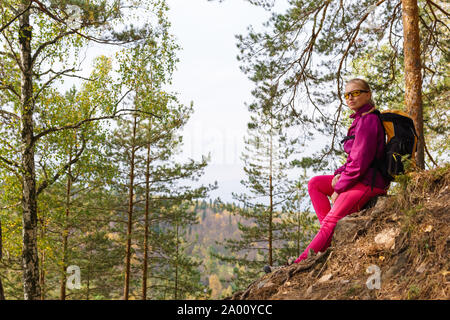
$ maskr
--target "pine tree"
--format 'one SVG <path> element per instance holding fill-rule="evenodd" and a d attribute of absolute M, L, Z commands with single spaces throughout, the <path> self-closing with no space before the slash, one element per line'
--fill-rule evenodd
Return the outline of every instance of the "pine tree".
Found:
<path fill-rule="evenodd" d="M 198 277 L 196 269 L 199 264 L 185 257 L 183 253 L 184 249 L 180 248 L 180 242 L 184 241 L 186 231 L 192 224 L 197 223 L 196 212 L 188 209 L 197 199 L 206 197 L 208 191 L 214 189 L 214 185 L 194 187 L 190 186 L 184 186 L 183 182 L 188 180 L 195 181 L 207 164 L 207 158 L 198 163 L 191 161 L 184 164 L 169 164 L 180 141 L 174 134 L 182 122 L 175 120 L 172 124 L 173 128 L 172 135 L 163 136 L 159 135 L 159 140 L 153 140 L 152 147 L 152 160 L 149 164 L 149 188 L 144 192 L 149 194 L 149 210 L 151 214 L 147 226 L 144 225 L 144 234 L 148 227 L 148 235 L 143 239 L 148 241 L 148 246 L 152 248 L 148 255 L 151 268 L 143 272 L 149 272 L 149 281 L 163 277 L 167 282 L 162 285 L 165 291 L 171 285 L 174 274 L 175 280 L 172 288 L 173 296 L 180 294 L 178 276 L 180 268 L 184 270 L 184 274 Z M 151 137 L 158 132 L 156 123 L 152 122 L 152 131 L 148 131 Z M 184 291 L 189 283 L 187 278 L 180 283 Z M 168 129 L 171 127 L 171 123 L 165 124 L 159 123 Z M 157 296 L 158 292 L 154 292 L 153 297 Z M 167 257 L 157 259 L 158 256 Z"/>
<path fill-rule="evenodd" d="M 316 221 L 315 215 L 311 213 L 305 204 L 309 202 L 309 197 L 307 193 L 307 187 L 306 174 L 304 174 L 296 184 L 296 190 L 295 195 L 284 204 L 283 209 L 284 213 L 281 218 L 282 219 L 280 231 L 280 239 L 282 239 L 282 246 L 278 253 L 280 261 L 289 261 L 298 257 L 304 250 L 313 238 L 317 232 L 319 227 Z"/>
<path fill-rule="evenodd" d="M 274 13 L 264 26 L 263 32 L 257 32 L 250 28 L 246 36 L 238 35 L 239 59 L 242 63 L 242 69 L 255 83 L 255 92 L 261 94 L 264 87 L 270 87 L 279 92 L 283 99 L 277 110 L 290 115 L 309 128 L 317 121 L 315 129 L 324 134 L 332 137 L 331 142 L 315 158 L 321 160 L 336 154 L 336 146 L 345 128 L 340 126 L 344 102 L 342 95 L 345 82 L 350 79 L 348 67 L 352 61 L 366 54 L 369 47 L 379 48 L 388 45 L 395 52 L 391 59 L 384 60 L 384 66 L 392 70 L 404 58 L 404 100 L 405 108 L 413 117 L 419 137 L 417 165 L 424 168 L 424 143 L 422 99 L 422 90 L 434 85 L 423 81 L 422 74 L 433 74 L 436 68 L 433 62 L 446 55 L 448 44 L 446 32 L 448 15 L 438 1 L 403 0 L 399 1 L 384 0 L 378 1 L 367 0 L 362 2 L 322 1 L 290 1 L 287 10 L 283 13 Z M 385 77 L 382 86 L 383 91 L 390 91 L 390 79 Z M 270 5 L 272 1 L 250 1 L 259 5 Z M 423 54 L 434 57 L 425 62 Z M 421 43 L 425 46 L 420 48 Z"/>
<path fill-rule="evenodd" d="M 283 246 L 280 236 L 282 229 L 281 216 L 283 205 L 294 196 L 294 183 L 288 179 L 289 170 L 293 168 L 291 164 L 292 158 L 298 147 L 298 139 L 290 139 L 284 127 L 283 119 L 271 112 L 270 105 L 268 101 L 269 106 L 265 111 L 256 113 L 251 117 L 251 121 L 248 126 L 248 136 L 245 140 L 245 151 L 242 156 L 246 178 L 240 182 L 249 190 L 244 194 L 233 194 L 233 198 L 241 205 L 232 209 L 237 214 L 242 217 L 242 222 L 238 224 L 241 235 L 240 240 L 227 239 L 225 246 L 230 252 L 242 254 L 230 256 L 218 255 L 219 259 L 227 262 L 238 263 L 242 268 L 236 267 L 238 287 L 242 287 L 261 272 L 265 264 L 274 265 L 276 257 L 280 257 L 278 252 Z M 285 261 L 277 261 L 278 264 L 287 262 Z M 250 110 L 256 110 L 250 104 Z"/>

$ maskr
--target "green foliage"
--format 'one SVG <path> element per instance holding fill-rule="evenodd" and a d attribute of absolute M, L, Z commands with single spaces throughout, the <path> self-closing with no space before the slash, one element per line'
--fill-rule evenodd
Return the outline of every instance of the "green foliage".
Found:
<path fill-rule="evenodd" d="M 246 145 L 242 157 L 246 177 L 241 182 L 247 189 L 245 194 L 232 194 L 239 206 L 229 206 L 229 210 L 242 219 L 237 225 L 240 233 L 238 238 L 229 238 L 223 242 L 227 252 L 212 255 L 222 261 L 234 266 L 233 279 L 234 286 L 233 290 L 245 288 L 249 283 L 262 274 L 263 265 L 285 264 L 290 256 L 296 255 L 311 235 L 307 232 L 312 219 L 305 219 L 304 214 L 297 214 L 295 219 L 291 217 L 301 209 L 293 203 L 302 201 L 294 196 L 298 187 L 295 182 L 288 179 L 288 174 L 295 174 L 294 165 L 298 163 L 293 159 L 300 146 L 299 140 L 289 138 L 283 125 L 284 118 L 273 113 L 273 103 L 278 102 L 277 98 L 266 100 L 265 96 L 258 98 L 257 102 L 249 106 L 250 111 L 255 110 L 248 127 L 248 136 L 245 140 Z M 251 107 L 257 104 L 264 105 L 266 109 L 256 109 Z M 272 97 L 276 97 L 277 92 L 271 92 Z"/>
<path fill-rule="evenodd" d="M 420 294 L 420 288 L 413 284 L 409 287 L 407 295 L 408 300 L 414 300 L 419 298 Z"/>
<path fill-rule="evenodd" d="M 333 137 L 332 141 L 312 156 L 307 153 L 315 170 L 330 169 L 342 153 L 336 146 L 348 125 L 342 96 L 345 82 L 354 77 L 361 77 L 367 79 L 375 93 L 376 103 L 382 109 L 404 109 L 404 78 L 402 12 L 401 4 L 388 1 L 367 1 L 353 2 L 308 0 L 304 1 L 289 1 L 287 9 L 282 12 L 273 12 L 268 21 L 257 31 L 250 25 L 246 34 L 237 36 L 241 69 L 254 83 L 253 95 L 258 99 L 269 101 L 275 97 L 280 103 L 275 104 L 272 113 L 286 115 L 286 125 L 294 123 L 306 133 L 316 136 Z M 448 131 L 448 103 L 442 104 L 448 96 L 448 16 L 427 1 L 419 1 L 419 21 L 422 51 L 423 97 L 425 131 L 427 144 L 432 146 L 433 156 L 445 160 L 443 155 L 448 149 L 448 140 L 443 133 Z M 267 110 L 267 103 L 252 104 L 252 111 Z"/>
<path fill-rule="evenodd" d="M 32 83 L 32 97 L 24 97 L 27 102 L 31 101 L 33 145 L 36 157 L 36 176 L 30 177 L 36 181 L 38 201 L 38 257 L 40 262 L 42 298 L 58 299 L 66 277 L 66 267 L 72 263 L 82 268 L 82 289 L 66 293 L 68 299 L 117 299 L 121 297 L 123 280 L 122 268 L 125 239 L 123 225 L 127 183 L 127 145 L 137 149 L 136 180 L 143 179 L 136 187 L 136 232 L 133 236 L 132 296 L 139 297 L 134 288 L 139 288 L 138 268 L 143 235 L 142 219 L 144 211 L 139 199 L 145 198 L 146 191 L 142 186 L 145 169 L 144 147 L 151 147 L 152 155 L 150 170 L 151 229 L 163 242 L 152 242 L 152 254 L 156 257 L 162 256 L 160 273 L 154 270 L 153 278 L 170 280 L 165 288 L 178 288 L 164 297 L 203 297 L 203 286 L 199 286 L 199 262 L 186 256 L 182 247 L 186 229 L 197 221 L 188 208 L 190 201 L 204 197 L 216 185 L 194 186 L 209 161 L 205 156 L 199 163 L 192 160 L 181 163 L 172 161 L 183 140 L 179 133 L 193 112 L 192 106 L 180 105 L 175 94 L 163 90 L 170 82 L 177 60 L 175 52 L 179 49 L 169 31 L 170 24 L 165 16 L 168 9 L 165 1 L 107 1 L 65 0 L 61 1 L 42 1 L 22 16 L 30 21 L 30 25 L 20 26 L 22 18 L 13 20 L 18 11 L 26 7 L 26 1 L 0 2 L 2 36 L 0 43 L 0 121 L 0 140 L 1 216 L 4 233 L 4 256 L 1 266 L 7 297 L 21 298 L 21 231 L 20 202 L 23 188 L 22 149 L 23 123 L 19 121 L 25 112 L 21 84 L 25 78 Z M 110 56 L 100 56 L 95 59 L 89 77 L 80 75 L 88 44 L 119 44 Z M 126 113 L 138 118 L 138 136 L 131 135 Z M 21 54 L 30 54 L 32 62 L 31 70 L 24 70 L 17 58 Z M 67 92 L 60 92 L 65 79 L 79 79 L 78 83 Z M 120 118 L 117 131 L 111 130 L 108 123 L 98 121 Z M 20 47 L 19 41 L 31 40 L 31 49 Z M 173 284 L 174 268 L 179 270 L 180 278 Z M 164 290 L 156 286 L 152 295 L 158 297 Z M 131 98 L 134 109 L 129 108 Z"/>

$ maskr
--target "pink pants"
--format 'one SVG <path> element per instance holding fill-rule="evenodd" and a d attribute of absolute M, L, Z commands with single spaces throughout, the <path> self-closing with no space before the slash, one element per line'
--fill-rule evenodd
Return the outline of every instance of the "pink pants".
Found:
<path fill-rule="evenodd" d="M 332 208 L 328 196 L 332 195 L 334 191 L 331 185 L 334 175 L 315 176 L 308 182 L 308 191 L 314 208 L 320 223 L 320 227 L 319 231 L 305 250 L 295 261 L 296 264 L 306 258 L 310 248 L 316 253 L 325 251 L 330 246 L 335 227 L 338 221 L 349 214 L 359 211 L 372 197 L 386 193 L 386 191 L 375 187 L 371 192 L 371 187 L 363 184 L 359 182 L 350 189 L 340 194 L 336 200 Z"/>

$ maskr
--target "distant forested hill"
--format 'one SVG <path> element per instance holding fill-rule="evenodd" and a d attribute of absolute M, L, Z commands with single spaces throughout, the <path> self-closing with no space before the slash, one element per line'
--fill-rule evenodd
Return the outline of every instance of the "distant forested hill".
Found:
<path fill-rule="evenodd" d="M 238 227 L 238 223 L 242 218 L 233 214 L 222 206 L 212 201 L 200 201 L 191 209 L 196 211 L 199 220 L 198 224 L 191 227 L 188 232 L 188 241 L 190 244 L 186 252 L 204 263 L 200 266 L 202 273 L 201 281 L 209 286 L 212 291 L 211 298 L 218 298 L 229 295 L 233 289 L 233 278 L 234 274 L 233 269 L 239 266 L 232 266 L 225 264 L 212 256 L 210 253 L 214 253 L 229 254 L 220 243 L 223 243 L 224 239 L 238 239 L 240 233 Z"/>

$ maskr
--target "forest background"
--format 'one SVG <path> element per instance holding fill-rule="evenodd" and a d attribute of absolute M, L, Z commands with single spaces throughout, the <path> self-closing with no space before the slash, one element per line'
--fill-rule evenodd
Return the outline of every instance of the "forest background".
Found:
<path fill-rule="evenodd" d="M 172 32 L 170 7 L 182 6 L 187 13 L 186 2 L 167 1 L 26 1 L 2 0 L 0 111 L 1 128 L 0 165 L 0 219 L 0 298 L 14 299 L 206 299 L 223 297 L 243 288 L 262 271 L 263 264 L 278 265 L 299 254 L 318 229 L 306 196 L 307 179 L 313 174 L 328 172 L 342 163 L 344 156 L 337 143 L 345 134 L 349 113 L 342 101 L 342 87 L 346 79 L 360 75 L 372 84 L 379 109 L 396 108 L 410 112 L 422 133 L 418 170 L 448 163 L 448 5 L 439 1 L 366 1 L 362 3 L 327 1 L 242 1 L 246 10 L 259 14 L 264 25 L 257 23 L 232 39 L 237 46 L 236 55 L 220 50 L 233 58 L 249 80 L 244 86 L 227 87 L 232 83 L 221 63 L 197 59 L 185 74 L 194 89 L 186 100 L 182 85 L 172 83 L 178 65 L 183 63 L 182 46 Z M 229 150 L 225 143 L 236 143 L 238 121 L 244 125 L 242 152 L 235 152 L 231 160 L 243 170 L 234 178 L 221 167 L 204 174 L 213 161 L 206 146 L 213 143 Z M 184 128 L 200 113 L 195 123 L 226 123 L 231 131 L 210 135 L 206 129 L 194 138 Z M 211 69 L 223 82 L 203 87 L 197 85 L 200 69 Z M 413 65 L 403 54 L 410 47 L 419 49 L 419 78 L 409 77 Z M 231 1 L 202 1 L 217 12 L 238 12 Z M 213 177 L 225 177 L 236 184 L 222 192 L 228 200 L 215 199 L 221 183 Z M 420 38 L 409 38 L 404 29 L 410 18 L 420 28 Z M 196 90 L 208 91 L 222 91 L 220 97 L 211 94 L 196 108 Z M 411 3 L 417 5 L 417 16 L 405 16 Z M 234 95 L 246 91 L 247 96 L 239 102 Z M 191 144 L 182 150 L 185 136 Z M 211 49 L 223 42 L 217 44 L 206 41 Z M 218 112 L 225 109 L 227 117 Z"/>

